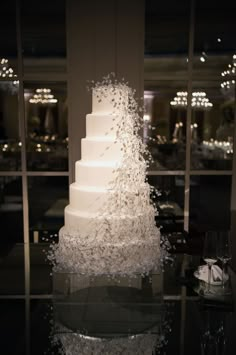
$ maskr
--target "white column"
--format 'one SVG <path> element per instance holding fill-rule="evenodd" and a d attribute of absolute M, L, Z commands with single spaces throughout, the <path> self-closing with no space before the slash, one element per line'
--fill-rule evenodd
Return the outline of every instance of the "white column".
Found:
<path fill-rule="evenodd" d="M 67 61 L 68 83 L 68 112 L 69 146 L 69 158 L 70 182 L 74 181 L 74 173 L 75 161 L 81 158 L 81 138 L 85 137 L 85 118 L 86 114 L 91 112 L 91 93 L 86 88 L 89 80 L 101 80 L 104 75 L 115 72 L 118 79 L 124 77 L 137 92 L 138 97 L 143 96 L 143 71 L 144 49 L 144 0 L 101 0 L 97 1 L 89 0 L 67 0 L 67 16 L 66 20 L 67 24 Z"/>

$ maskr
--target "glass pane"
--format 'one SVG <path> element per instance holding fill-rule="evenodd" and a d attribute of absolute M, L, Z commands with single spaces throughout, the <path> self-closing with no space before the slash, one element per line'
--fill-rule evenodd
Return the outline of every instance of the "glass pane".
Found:
<path fill-rule="evenodd" d="M 30 312 L 31 332 L 30 334 L 31 350 L 30 354 L 39 355 L 45 354 L 46 355 L 52 354 L 59 355 L 59 352 L 54 352 L 52 348 L 51 339 L 51 332 L 53 317 L 52 302 L 49 300 L 44 300 L 31 300 L 30 307 Z"/>
<path fill-rule="evenodd" d="M 191 176 L 190 183 L 190 231 L 203 232 L 208 230 L 223 229 L 225 230 L 230 229 L 230 206 L 231 184 L 231 176 Z"/>
<path fill-rule="evenodd" d="M 29 0 L 23 0 L 21 8 L 22 36 L 22 42 L 24 54 L 24 73 L 34 75 L 45 73 L 55 74 L 56 73 L 65 72 L 66 68 L 66 64 L 64 59 L 66 56 L 66 44 L 65 21 L 65 0 L 59 0 L 55 3 L 50 1 L 42 0 L 36 4 Z"/>
<path fill-rule="evenodd" d="M 232 169 L 233 146 L 234 126 L 234 100 L 227 98 L 222 90 L 220 81 L 209 82 L 200 82 L 194 84 L 192 103 L 192 115 L 191 130 L 192 136 L 191 159 L 191 169 L 224 170 L 228 170 Z"/>
<path fill-rule="evenodd" d="M 148 181 L 151 185 L 155 187 L 155 192 L 152 194 L 153 200 L 157 208 L 158 214 L 156 221 L 158 225 L 162 227 L 162 232 L 183 231 L 184 209 L 184 176 L 160 176 L 148 175 Z"/>
<path fill-rule="evenodd" d="M 26 354 L 25 333 L 25 304 L 24 300 L 0 300 L 0 312 L 1 316 L 0 329 L 1 334 L 0 341 L 0 348 L 2 354 Z"/>
<path fill-rule="evenodd" d="M 151 153 L 154 161 L 149 170 L 184 170 L 185 166 L 186 117 L 187 113 L 186 108 L 176 106 L 172 104 L 177 92 L 185 90 L 187 84 L 185 82 L 177 81 L 160 81 L 157 83 L 149 84 L 145 82 L 144 103 L 145 108 L 144 117 L 144 123 L 143 138 L 146 142 Z"/>
<path fill-rule="evenodd" d="M 10 171 L 21 170 L 21 144 L 19 130 L 18 107 L 18 82 L 12 81 L 0 81 L 0 171 Z"/>
<path fill-rule="evenodd" d="M 27 126 L 27 170 L 68 171 L 68 138 L 66 84 L 64 83 L 27 83 L 24 88 L 25 104 L 25 110 Z"/>
<path fill-rule="evenodd" d="M 1 32 L 0 41 L 0 60 L 4 59 L 8 60 L 8 65 L 13 69 L 15 74 L 17 74 L 17 53 L 16 30 L 16 0 L 10 0 L 6 2 L 1 2 L 0 21 L 0 34 Z M 4 78 L 3 73 L 4 75 L 4 71 L 0 70 L 1 74 L 0 73 L 0 78 Z M 0 68 L 3 69 L 3 67 Z"/>
<path fill-rule="evenodd" d="M 196 1 L 195 32 L 194 52 L 195 56 L 194 61 L 194 75 L 197 79 L 200 76 L 212 76 L 212 78 L 220 79 L 221 73 L 230 63 L 233 54 L 235 54 L 235 39 L 236 33 L 235 14 L 236 6 L 234 1 L 228 0 L 221 2 L 217 2 L 213 0 L 203 1 L 205 0 Z"/>
<path fill-rule="evenodd" d="M 158 2 L 154 0 L 145 2 L 145 60 L 144 64 L 145 74 L 145 80 L 147 77 L 152 80 L 155 76 L 160 77 L 182 77 L 187 75 L 187 57 L 188 49 L 189 27 L 189 20 L 190 2 L 186 0 L 179 2 L 174 2 L 169 0 L 164 2 Z"/>
<path fill-rule="evenodd" d="M 24 293 L 24 257 L 23 236 L 23 216 L 22 191 L 21 178 L 17 177 L 3 176 L 0 179 L 0 223 L 2 231 L 1 233 L 0 248 L 0 259 L 1 261 L 0 274 L 1 279 L 5 281 L 0 284 L 0 294 L 20 294 Z"/>
<path fill-rule="evenodd" d="M 0 41 L 0 170 L 10 171 L 11 170 L 21 170 L 20 151 L 19 127 L 18 114 L 18 86 L 17 54 L 16 31 L 16 2 L 13 0 L 1 3 L 0 20 L 0 34 L 1 32 Z"/>
<path fill-rule="evenodd" d="M 47 260 L 46 256 L 50 243 L 58 240 L 58 231 L 64 224 L 64 209 L 68 202 L 68 177 L 29 177 L 29 215 L 30 237 L 31 247 L 30 251 L 31 263 L 31 293 L 38 294 L 44 293 L 48 294 L 52 292 L 51 286 L 51 268 Z"/>

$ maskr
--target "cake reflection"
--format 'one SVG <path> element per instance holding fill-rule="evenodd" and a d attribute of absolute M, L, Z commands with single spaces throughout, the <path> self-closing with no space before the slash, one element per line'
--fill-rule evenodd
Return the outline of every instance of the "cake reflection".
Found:
<path fill-rule="evenodd" d="M 122 276 L 112 277 L 104 275 L 93 277 L 78 274 L 54 273 L 53 277 L 54 285 L 54 318 L 53 341 L 58 343 L 63 354 L 132 354 L 153 354 L 155 349 L 156 354 L 164 345 L 166 340 L 165 336 L 169 329 L 166 313 L 166 307 L 164 307 L 162 289 L 162 273 L 148 276 L 135 275 L 135 277 L 128 277 Z"/>

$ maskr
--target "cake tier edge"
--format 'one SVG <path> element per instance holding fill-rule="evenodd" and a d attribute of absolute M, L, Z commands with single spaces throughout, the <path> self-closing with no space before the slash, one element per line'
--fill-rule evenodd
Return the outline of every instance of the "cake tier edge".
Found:
<path fill-rule="evenodd" d="M 103 215 L 83 213 L 71 208 L 69 204 L 65 209 L 65 227 L 69 234 L 78 236 L 83 239 L 87 240 L 97 238 L 100 242 L 107 241 L 119 241 L 126 240 L 127 234 L 131 233 L 138 239 L 143 240 L 143 236 L 152 234 L 156 227 L 154 224 L 155 214 L 154 209 L 149 205 L 143 213 L 128 216 L 126 215 L 121 216 L 119 215 L 109 215 L 105 214 Z"/>
<path fill-rule="evenodd" d="M 75 210 L 87 213 L 101 213 L 110 206 L 116 202 L 117 208 L 121 208 L 125 204 L 130 211 L 134 210 L 137 215 L 144 212 L 149 203 L 149 199 L 150 191 L 149 185 L 144 183 L 137 189 L 133 186 L 133 190 L 123 190 L 121 196 L 121 193 L 112 189 L 108 190 L 104 188 L 93 187 L 87 186 L 83 186 L 77 183 L 72 183 L 69 188 L 70 207 Z"/>
<path fill-rule="evenodd" d="M 75 182 L 81 185 L 101 187 L 108 188 L 112 186 L 112 184 L 119 175 L 119 169 L 121 166 L 121 161 L 100 161 L 84 160 L 80 160 L 76 162 L 75 173 Z M 146 165 L 144 161 L 139 161 L 136 168 L 132 168 L 140 173 L 136 174 L 137 180 L 137 185 L 145 180 L 145 173 Z"/>

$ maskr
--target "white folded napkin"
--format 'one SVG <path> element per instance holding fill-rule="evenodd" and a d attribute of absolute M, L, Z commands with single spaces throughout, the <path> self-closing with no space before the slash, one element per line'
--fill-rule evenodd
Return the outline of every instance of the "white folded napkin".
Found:
<path fill-rule="evenodd" d="M 214 285 L 218 285 L 222 284 L 222 277 L 223 279 L 224 284 L 229 278 L 228 274 L 224 273 L 222 276 L 222 270 L 218 265 L 214 265 L 212 266 L 211 275 L 210 284 Z M 204 282 L 208 283 L 208 271 L 209 273 L 208 266 L 206 265 L 200 265 L 196 271 L 194 272 L 194 276 L 200 280 L 204 281 Z"/>

